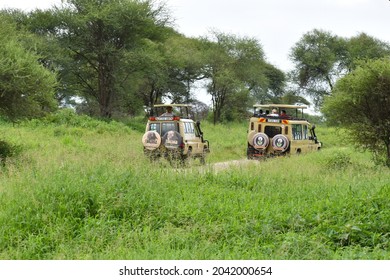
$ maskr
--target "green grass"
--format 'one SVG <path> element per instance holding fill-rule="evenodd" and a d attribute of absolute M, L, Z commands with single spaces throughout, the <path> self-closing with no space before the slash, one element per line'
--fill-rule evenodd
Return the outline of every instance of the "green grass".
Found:
<path fill-rule="evenodd" d="M 35 121 L 14 126 L 7 123 L 0 123 L 0 140 L 19 148 L 17 154 L 6 159 L 5 165 L 0 167 L 0 259 L 309 259 L 389 259 L 390 205 L 390 169 L 374 165 L 369 154 L 355 152 L 333 128 L 317 127 L 318 138 L 325 142 L 322 152 L 275 159 L 217 170 L 212 165 L 216 162 L 245 158 L 247 124 L 217 125 L 203 124 L 204 136 L 210 141 L 211 151 L 205 168 L 195 161 L 190 168 L 174 169 L 163 161 L 151 164 L 143 157 L 141 139 L 140 123 L 127 124 L 100 122 L 83 117 L 61 116 L 41 122 Z"/>

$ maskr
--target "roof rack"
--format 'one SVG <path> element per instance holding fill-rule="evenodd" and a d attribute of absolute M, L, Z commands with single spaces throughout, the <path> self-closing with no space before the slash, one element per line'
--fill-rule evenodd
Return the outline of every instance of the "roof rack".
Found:
<path fill-rule="evenodd" d="M 157 115 L 160 115 L 165 112 L 161 112 L 161 108 L 163 108 L 172 107 L 173 109 L 177 109 L 174 111 L 180 113 L 177 116 L 185 118 L 191 118 L 190 110 L 192 106 L 193 105 L 185 104 L 155 104 L 154 103 L 153 108 L 156 108 L 156 111 L 152 110 L 152 115 L 156 114 L 157 112 Z"/>
<path fill-rule="evenodd" d="M 156 104 L 152 107 L 157 107 L 155 108 L 162 107 L 184 107 L 191 108 L 192 106 L 188 104 Z"/>
<path fill-rule="evenodd" d="M 270 109 L 275 108 L 284 109 L 282 108 L 289 109 L 307 109 L 307 106 L 305 105 L 299 105 L 281 104 L 256 104 L 252 106 L 255 108 L 270 108 Z"/>
<path fill-rule="evenodd" d="M 270 109 L 268 110 L 274 109 L 278 109 L 278 114 L 280 114 L 281 110 L 286 109 L 295 109 L 295 116 L 291 116 L 289 117 L 290 119 L 299 120 L 305 120 L 303 114 L 303 109 L 307 109 L 307 105 L 301 105 L 281 104 L 256 104 L 252 106 L 254 109 L 253 116 L 256 117 L 265 115 L 266 114 L 256 112 L 256 109 Z M 267 117 L 278 119 L 281 119 L 281 117 L 277 115 L 272 117 L 272 113 L 271 115 L 267 115 Z M 298 117 L 298 109 L 301 109 L 301 117 Z"/>

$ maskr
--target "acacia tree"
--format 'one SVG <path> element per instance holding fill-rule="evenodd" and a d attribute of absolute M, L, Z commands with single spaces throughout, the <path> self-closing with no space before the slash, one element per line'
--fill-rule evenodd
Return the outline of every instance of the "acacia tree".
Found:
<path fill-rule="evenodd" d="M 348 136 L 359 146 L 372 152 L 376 160 L 384 162 L 388 166 L 390 166 L 390 58 L 386 58 L 378 60 L 372 60 L 362 63 L 355 69 L 337 82 L 332 96 L 325 99 L 324 109 L 323 110 L 327 119 L 333 124 L 338 124 L 345 127 L 349 130 Z"/>
<path fill-rule="evenodd" d="M 307 33 L 295 44 L 291 51 L 290 58 L 293 62 L 295 68 L 290 74 L 292 80 L 298 87 L 297 91 L 309 96 L 313 99 L 316 106 L 321 107 L 324 97 L 332 94 L 333 87 L 337 80 L 354 69 L 358 60 L 374 59 L 384 57 L 390 54 L 390 49 L 388 44 L 362 33 L 352 38 L 342 38 L 325 31 L 315 29 Z"/>
<path fill-rule="evenodd" d="M 269 102 L 274 103 L 280 103 L 280 102 L 285 94 L 286 80 L 286 76 L 284 72 L 277 68 L 273 65 L 267 63 L 264 67 L 264 72 L 266 79 L 266 87 L 257 87 L 253 92 L 256 102 L 263 103 Z"/>
<path fill-rule="evenodd" d="M 364 33 L 361 33 L 356 36 L 350 38 L 346 40 L 346 47 L 345 56 L 342 57 L 341 63 L 348 73 L 355 69 L 359 62 L 360 61 L 370 59 L 379 59 L 384 57 L 390 55 L 390 45 Z"/>
<path fill-rule="evenodd" d="M 4 115 L 13 120 L 26 117 L 28 118 L 41 116 L 56 109 L 56 102 L 54 98 L 54 93 L 56 85 L 56 74 L 44 68 L 38 61 L 39 57 L 33 50 L 38 41 L 33 35 L 21 30 L 17 30 L 16 26 L 10 23 L 5 17 L 0 15 L 0 23 L 1 27 L 0 32 L 0 114 Z"/>
<path fill-rule="evenodd" d="M 203 78 L 203 74 L 202 69 L 205 64 L 201 50 L 201 43 L 199 40 L 185 37 L 172 31 L 167 39 L 163 42 L 149 42 L 147 48 L 143 48 L 142 52 L 138 54 L 138 58 L 142 61 L 143 65 L 142 76 L 142 81 L 138 96 L 143 100 L 145 106 L 151 107 L 157 102 L 161 102 L 164 97 L 169 98 L 172 103 L 191 103 L 193 99 L 191 92 L 192 87 L 195 82 Z"/>
<path fill-rule="evenodd" d="M 206 89 L 212 98 L 213 112 L 213 119 L 214 123 L 219 122 L 226 106 L 230 104 L 235 106 L 230 106 L 229 111 L 238 110 L 245 111 L 248 106 L 248 102 L 250 99 L 251 92 L 267 87 L 267 79 L 264 72 L 265 64 L 263 50 L 257 40 L 249 38 L 239 38 L 235 36 L 221 33 L 213 32 L 215 38 L 211 40 L 206 39 L 207 64 L 205 68 L 206 77 L 210 80 Z M 240 98 L 235 98 L 235 96 L 240 96 Z"/>
<path fill-rule="evenodd" d="M 31 17 L 36 16 L 38 22 L 33 25 L 34 31 L 44 35 L 50 34 L 59 41 L 63 49 L 63 55 L 71 58 L 60 67 L 60 76 L 64 90 L 71 89 L 77 89 L 76 94 L 80 94 L 89 105 L 98 104 L 100 117 L 111 117 L 113 110 L 129 100 L 135 92 L 134 87 L 139 82 L 131 80 L 140 78 L 133 73 L 141 71 L 143 66 L 134 54 L 144 47 L 148 41 L 158 41 L 163 39 L 166 33 L 165 28 L 168 22 L 163 6 L 156 6 L 152 1 L 130 0 L 64 0 L 62 6 L 51 9 L 45 23 L 41 21 L 42 17 L 42 12 L 31 13 Z M 134 88 L 129 89 L 129 85 Z"/>
<path fill-rule="evenodd" d="M 194 87 L 194 83 L 205 78 L 204 70 L 206 65 L 206 57 L 203 50 L 204 46 L 201 40 L 194 38 L 187 38 L 181 35 L 176 35 L 170 37 L 164 44 L 165 54 L 168 63 L 170 78 L 171 76 L 171 86 L 169 90 L 169 97 L 172 101 L 176 102 L 191 103 L 194 99 L 191 91 Z"/>
<path fill-rule="evenodd" d="M 295 69 L 291 73 L 292 81 L 298 85 L 303 94 L 307 95 L 313 98 L 315 105 L 321 105 L 324 96 L 330 95 L 334 85 L 342 70 L 339 66 L 339 63 L 344 53 L 345 48 L 343 47 L 344 41 L 330 33 L 316 29 L 303 35 L 299 42 L 293 47 L 291 52 L 290 57 L 294 64 Z"/>

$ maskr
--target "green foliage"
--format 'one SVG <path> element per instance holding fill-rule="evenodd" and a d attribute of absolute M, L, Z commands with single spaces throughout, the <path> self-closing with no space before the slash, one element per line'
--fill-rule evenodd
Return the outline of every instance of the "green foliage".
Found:
<path fill-rule="evenodd" d="M 390 166 L 390 111 L 385 108 L 390 108 L 390 63 L 389 59 L 382 59 L 361 63 L 358 68 L 338 81 L 332 97 L 329 97 L 326 101 L 324 109 L 327 118 L 330 123 L 337 124 L 348 129 L 347 138 L 361 148 L 369 150 L 373 153 L 377 161 L 382 162 Z"/>
<path fill-rule="evenodd" d="M 11 144 L 6 141 L 2 140 L 0 140 L 0 164 L 4 165 L 7 159 L 13 157 L 17 155 L 21 152 L 21 148 L 20 146 Z"/>
<path fill-rule="evenodd" d="M 267 80 L 267 88 L 260 90 L 256 93 L 260 95 L 260 96 L 255 95 L 257 100 L 256 101 L 261 104 L 267 102 L 275 103 L 280 100 L 281 97 L 285 95 L 285 91 L 286 83 L 287 78 L 285 73 L 271 64 L 266 64 L 265 73 Z M 295 104 L 293 103 L 286 103 L 289 104 Z"/>
<path fill-rule="evenodd" d="M 202 79 L 213 99 L 214 122 L 242 119 L 247 107 L 261 100 L 269 100 L 278 99 L 284 92 L 285 76 L 283 72 L 266 62 L 260 42 L 252 38 L 239 38 L 233 35 L 213 33 L 216 40 L 187 38 L 170 27 L 170 18 L 164 5 L 150 1 L 127 1 L 67 0 L 57 7 L 46 11 L 36 10 L 27 14 L 20 11 L 4 11 L 5 15 L 16 22 L 19 30 L 27 29 L 39 36 L 39 40 L 34 42 L 35 48 L 39 53 L 39 60 L 44 66 L 53 71 L 58 71 L 59 85 L 55 96 L 61 104 L 72 104 L 78 112 L 109 118 L 138 115 L 141 111 L 142 106 L 150 107 L 166 98 L 175 103 L 193 103 L 193 89 L 197 86 L 196 82 Z M 81 104 L 74 104 L 73 97 L 82 100 Z M 226 112 L 234 104 L 235 112 Z"/>
<path fill-rule="evenodd" d="M 58 56 L 56 49 L 48 60 L 59 66 L 62 93 L 67 99 L 70 95 L 83 97 L 86 104 L 92 108 L 98 108 L 100 116 L 111 118 L 116 111 L 130 113 L 136 113 L 142 102 L 132 102 L 137 91 L 140 77 L 138 72 L 149 66 L 144 60 L 141 64 L 136 55 L 146 46 L 148 41 L 162 41 L 170 29 L 165 27 L 167 19 L 162 6 L 155 5 L 150 1 L 122 1 L 70 0 L 63 2 L 62 6 L 47 12 L 37 11 L 33 12 L 29 15 L 31 20 L 25 24 L 34 31 L 44 36 L 49 40 L 54 40 L 62 49 L 62 56 Z"/>
<path fill-rule="evenodd" d="M 351 163 L 351 159 L 350 155 L 346 153 L 341 150 L 342 151 L 338 151 L 325 160 L 326 161 L 325 165 L 327 169 L 339 170 L 347 168 Z"/>
<path fill-rule="evenodd" d="M 261 44 L 255 39 L 213 32 L 210 38 L 187 38 L 172 28 L 170 16 L 164 3 L 134 0 L 128 1 L 66 0 L 59 6 L 49 10 L 38 10 L 28 13 L 16 10 L 0 10 L 2 24 L 0 56 L 0 112 L 12 119 L 41 116 L 56 109 L 53 94 L 61 104 L 74 105 L 78 112 L 106 118 L 121 118 L 140 114 L 143 106 L 150 107 L 167 99 L 176 103 L 190 103 L 194 101 L 193 93 L 201 80 L 213 103 L 213 122 L 236 121 L 246 117 L 246 109 L 253 104 L 266 102 L 283 103 L 307 102 L 301 94 L 311 97 L 317 106 L 321 106 L 324 97 L 330 95 L 336 81 L 358 65 L 358 61 L 388 56 L 390 52 L 389 44 L 362 33 L 350 38 L 342 38 L 325 31 L 313 30 L 305 34 L 292 49 L 290 56 L 296 68 L 289 75 L 298 88 L 286 89 L 286 74 L 267 62 Z M 82 103 L 75 105 L 74 96 Z M 58 82 L 53 73 L 58 73 Z M 34 35 L 25 31 L 30 30 Z"/>
<path fill-rule="evenodd" d="M 179 36 L 174 34 L 165 41 L 163 46 L 165 63 L 167 64 L 167 71 L 164 71 L 169 78 L 169 89 L 166 96 L 175 103 L 191 103 L 192 99 L 191 92 L 192 87 L 196 81 L 204 79 L 205 75 L 205 65 L 207 65 L 206 56 L 204 50 L 204 45 L 202 41 L 192 38 L 187 38 L 181 35 Z"/>
<path fill-rule="evenodd" d="M 345 74 L 350 72 L 356 67 L 358 60 L 374 59 L 386 57 L 390 54 L 390 45 L 367 35 L 363 33 L 351 38 L 342 38 L 325 31 L 315 29 L 303 35 L 303 36 L 291 50 L 290 58 L 295 65 L 295 69 L 291 73 L 292 81 L 298 86 L 298 90 L 313 98 L 315 105 L 321 107 L 324 97 L 330 95 L 337 80 Z"/>
<path fill-rule="evenodd" d="M 32 40 L 32 36 L 25 32 L 18 32 L 15 26 L 4 16 L 0 15 L 0 22 L 2 27 L 0 31 L 0 114 L 5 116 L 12 120 L 42 116 L 46 113 L 55 110 L 56 104 L 54 97 L 54 91 L 56 84 L 56 75 L 46 69 L 37 62 L 39 57 L 32 51 L 23 46 L 29 35 Z"/>
<path fill-rule="evenodd" d="M 31 120 L 24 123 L 30 127 L 41 127 L 44 123 L 44 125 L 53 127 L 54 135 L 57 136 L 68 135 L 81 136 L 85 134 L 97 133 L 99 134 L 108 133 L 129 132 L 130 130 L 129 126 L 124 125 L 122 122 L 118 122 L 113 120 L 99 120 L 86 115 L 81 115 L 77 114 L 71 109 L 61 109 L 56 112 L 45 117 L 39 120 Z"/>
<path fill-rule="evenodd" d="M 342 63 L 349 73 L 359 65 L 359 61 L 370 59 L 380 59 L 390 55 L 390 46 L 387 42 L 383 42 L 364 33 L 361 33 L 354 37 L 352 37 L 347 41 L 346 50 L 346 55 L 343 59 Z"/>
<path fill-rule="evenodd" d="M 204 77 L 203 68 L 206 63 L 202 51 L 202 45 L 199 40 L 186 38 L 182 35 L 176 33 L 172 31 L 164 42 L 155 42 L 149 41 L 145 42 L 143 48 L 134 55 L 134 59 L 138 61 L 142 67 L 139 90 L 137 96 L 143 101 L 143 105 L 150 107 L 157 103 L 161 103 L 163 98 L 168 98 L 173 103 L 191 103 L 192 99 L 190 92 L 194 82 Z"/>
<path fill-rule="evenodd" d="M 136 117 L 120 121 L 126 124 L 131 129 L 140 133 L 144 133 L 145 131 L 145 123 L 147 122 L 146 118 L 141 116 L 142 117 Z"/>
<path fill-rule="evenodd" d="M 373 165 L 366 153 L 357 153 L 331 128 L 319 127 L 317 133 L 320 140 L 324 139 L 328 143 L 321 152 L 304 155 L 279 158 L 260 162 L 254 161 L 230 162 L 222 165 L 217 162 L 232 160 L 242 160 L 245 156 L 247 124 L 212 125 L 206 122 L 202 124 L 206 139 L 210 140 L 211 150 L 206 167 L 194 164 L 186 168 L 174 169 L 160 162 L 151 164 L 143 156 L 141 140 L 142 133 L 135 130 L 122 129 L 115 123 L 100 122 L 102 127 L 111 126 L 119 128 L 101 133 L 93 128 L 93 120 L 64 111 L 53 117 L 52 124 L 48 121 L 25 122 L 15 126 L 0 122 L 0 133 L 7 132 L 7 138 L 17 145 L 23 144 L 20 160 L 0 169 L 0 259 L 249 259 L 389 259 L 389 219 L 390 169 Z M 62 129 L 62 134 L 55 133 L 58 128 Z"/>
<path fill-rule="evenodd" d="M 242 115 L 241 112 L 253 104 L 249 104 L 251 95 L 258 98 L 261 91 L 267 90 L 269 79 L 275 77 L 280 78 L 276 69 L 266 64 L 262 47 L 257 40 L 250 38 L 241 38 L 232 35 L 214 32 L 212 41 L 208 41 L 206 53 L 207 57 L 206 77 L 210 80 L 207 87 L 208 93 L 212 96 L 212 100 L 214 119 L 214 124 L 221 121 L 223 114 L 228 115 L 230 107 L 235 107 L 237 115 Z M 268 77 L 266 74 L 264 69 L 267 69 Z"/>
<path fill-rule="evenodd" d="M 295 65 L 295 69 L 292 73 L 293 80 L 300 88 L 305 90 L 305 93 L 313 98 L 317 106 L 321 104 L 323 96 L 329 94 L 333 87 L 335 79 L 339 74 L 340 69 L 337 69 L 337 63 L 343 54 L 342 47 L 342 40 L 328 32 L 315 29 L 314 30 L 303 35 L 301 39 L 292 49 L 290 57 Z"/>

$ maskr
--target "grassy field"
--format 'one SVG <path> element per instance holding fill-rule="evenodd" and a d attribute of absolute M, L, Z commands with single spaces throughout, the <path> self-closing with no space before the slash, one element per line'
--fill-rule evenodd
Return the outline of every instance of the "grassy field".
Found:
<path fill-rule="evenodd" d="M 319 153 L 275 159 L 230 167 L 217 171 L 213 163 L 246 158 L 246 124 L 216 125 L 203 123 L 204 137 L 210 141 L 211 152 L 204 168 L 195 160 L 190 167 L 174 169 L 163 161 L 152 164 L 143 157 L 141 140 L 143 123 L 136 119 L 129 125 L 113 122 L 107 123 L 63 113 L 43 121 L 33 121 L 16 125 L 0 122 L 0 140 L 10 144 L 15 153 L 0 164 L 0 259 L 251 259 L 366 259 L 390 259 L 389 241 L 390 237 L 390 169 L 373 165 L 369 154 L 355 152 L 333 128 L 318 127 L 317 135 L 324 143 L 324 149 Z"/>

